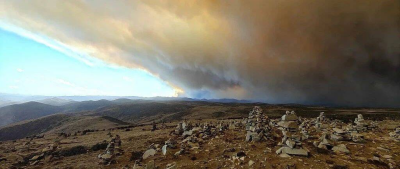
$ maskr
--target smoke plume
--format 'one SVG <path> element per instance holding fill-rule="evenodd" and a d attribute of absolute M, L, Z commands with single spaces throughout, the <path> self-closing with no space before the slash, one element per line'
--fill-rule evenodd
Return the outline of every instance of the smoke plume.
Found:
<path fill-rule="evenodd" d="M 396 107 L 400 106 L 400 1 L 386 0 L 319 1 L 311 0 L 299 0 L 279 1 L 275 0 L 247 1 L 151 1 L 46 1 L 0 1 L 0 20 L 4 22 L 50 38 L 71 48 L 110 63 L 128 67 L 144 69 L 159 77 L 173 86 L 185 91 L 184 95 L 193 97 L 222 98 L 226 97 L 258 100 L 273 103 L 291 103 L 366 106 L 385 106 Z"/>

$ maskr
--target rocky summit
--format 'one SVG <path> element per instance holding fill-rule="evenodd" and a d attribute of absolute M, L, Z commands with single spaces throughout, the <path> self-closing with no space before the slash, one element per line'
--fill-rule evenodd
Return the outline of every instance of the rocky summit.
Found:
<path fill-rule="evenodd" d="M 158 122 L 153 121 L 147 124 L 116 127 L 106 129 L 77 131 L 73 133 L 53 133 L 34 136 L 0 143 L 0 160 L 1 168 L 111 168 L 134 169 L 167 169 L 190 168 L 301 168 L 307 169 L 312 168 L 318 169 L 323 168 L 388 168 L 392 169 L 400 168 L 400 121 L 387 119 L 373 120 L 364 118 L 363 113 L 347 116 L 352 116 L 354 120 L 335 119 L 328 113 L 321 112 L 315 117 L 301 117 L 293 110 L 282 112 L 278 118 L 268 110 L 260 106 L 256 106 L 243 118 L 221 119 L 183 119 L 182 121 Z"/>

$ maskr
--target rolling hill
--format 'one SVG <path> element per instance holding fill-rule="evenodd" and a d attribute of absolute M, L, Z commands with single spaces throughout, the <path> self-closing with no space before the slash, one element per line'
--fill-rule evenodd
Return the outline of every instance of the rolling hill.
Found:
<path fill-rule="evenodd" d="M 56 97 L 52 97 L 54 98 L 49 98 L 41 100 L 36 101 L 44 104 L 46 104 L 56 106 L 61 106 L 76 102 L 76 101 L 71 100 L 67 99 L 63 99 Z"/>
<path fill-rule="evenodd" d="M 3 107 L 0 108 L 0 127 L 3 126 L 21 121 L 34 119 L 57 113 L 74 113 L 78 112 L 94 110 L 100 108 L 122 103 L 115 102 L 106 100 L 99 100 L 97 101 L 92 101 L 72 102 L 65 105 L 55 106 L 37 102 L 29 102 L 20 104 L 16 104 Z"/>
<path fill-rule="evenodd" d="M 53 114 L 57 113 L 62 112 L 63 109 L 61 107 L 48 105 L 46 104 L 35 102 L 26 102 L 28 103 L 16 104 L 3 107 L 0 108 L 0 127 L 3 126 L 17 122 L 18 122 L 26 120 L 34 119 Z"/>
<path fill-rule="evenodd" d="M 131 124 L 110 117 L 102 116 L 78 116 L 62 114 L 54 114 L 56 115 L 51 115 L 32 120 L 29 120 L 17 123 L 1 128 L 0 129 L 0 141 L 8 140 L 12 140 L 19 139 L 40 134 L 46 134 L 69 133 L 73 133 L 78 131 L 89 130 L 99 130 L 112 128 L 122 126 L 130 125 Z"/>

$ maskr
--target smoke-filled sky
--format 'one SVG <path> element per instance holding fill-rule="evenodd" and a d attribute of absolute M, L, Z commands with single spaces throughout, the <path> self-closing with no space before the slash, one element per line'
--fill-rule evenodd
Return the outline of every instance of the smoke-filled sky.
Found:
<path fill-rule="evenodd" d="M 109 65 L 148 72 L 161 83 L 169 85 L 169 89 L 183 96 L 202 98 L 232 98 L 257 100 L 272 103 L 294 103 L 362 106 L 379 106 L 400 107 L 400 1 L 390 0 L 340 0 L 336 1 L 300 0 L 279 1 L 275 0 L 233 1 L 204 0 L 200 1 L 185 0 L 167 1 L 83 1 L 46 1 L 32 0 L 28 1 L 8 0 L 0 0 L 0 27 L 4 29 L 33 40 L 89 64 L 94 59 Z"/>

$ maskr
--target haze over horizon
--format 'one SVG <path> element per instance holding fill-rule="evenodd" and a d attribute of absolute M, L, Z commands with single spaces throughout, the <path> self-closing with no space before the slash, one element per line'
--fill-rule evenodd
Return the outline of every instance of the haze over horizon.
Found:
<path fill-rule="evenodd" d="M 390 0 L 374 1 L 370 0 L 340 1 L 197 1 L 56 1 L 16 1 L 0 0 L 0 93 L 61 96 L 66 95 L 93 95 L 116 96 L 213 98 L 229 98 L 261 101 L 271 103 L 326 104 L 330 105 L 400 107 L 400 2 Z"/>

